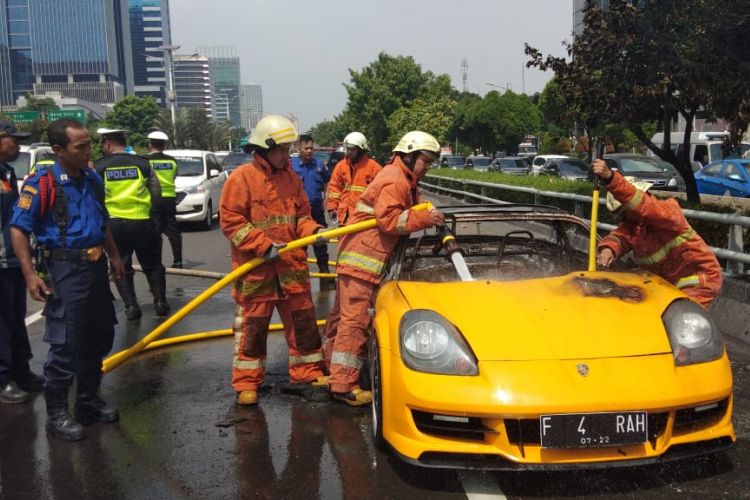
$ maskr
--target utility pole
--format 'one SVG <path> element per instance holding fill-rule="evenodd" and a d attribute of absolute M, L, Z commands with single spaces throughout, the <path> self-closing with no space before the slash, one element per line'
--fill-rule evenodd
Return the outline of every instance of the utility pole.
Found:
<path fill-rule="evenodd" d="M 166 90 L 166 99 L 169 104 L 170 108 L 172 124 L 172 140 L 175 141 L 176 129 L 176 94 L 174 88 L 173 56 L 173 52 L 179 49 L 180 45 L 162 45 L 157 48 L 164 52 L 164 63 L 167 76 L 168 87 Z"/>
<path fill-rule="evenodd" d="M 468 92 L 468 62 L 466 58 L 465 58 L 461 61 L 462 83 L 462 90 L 464 93 Z"/>

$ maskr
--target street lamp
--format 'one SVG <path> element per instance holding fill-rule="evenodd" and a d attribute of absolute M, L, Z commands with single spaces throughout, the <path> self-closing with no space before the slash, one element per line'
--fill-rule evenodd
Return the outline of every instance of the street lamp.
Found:
<path fill-rule="evenodd" d="M 179 49 L 181 45 L 160 45 L 157 49 L 164 52 L 164 60 L 168 77 L 167 79 L 168 83 L 168 87 L 166 93 L 166 99 L 169 103 L 173 128 L 172 132 L 173 138 L 176 133 L 176 96 L 174 88 L 173 59 L 172 60 L 173 52 Z"/>

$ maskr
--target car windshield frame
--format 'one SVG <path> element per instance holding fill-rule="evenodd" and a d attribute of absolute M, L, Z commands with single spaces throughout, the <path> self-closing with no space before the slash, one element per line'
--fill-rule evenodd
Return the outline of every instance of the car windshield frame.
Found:
<path fill-rule="evenodd" d="M 14 170 L 18 179 L 23 179 L 29 172 L 31 165 L 31 153 L 22 151 L 17 159 L 12 162 L 7 162 Z"/>
<path fill-rule="evenodd" d="M 443 158 L 443 160 L 447 165 L 448 166 L 461 166 L 466 164 L 466 158 L 463 156 L 456 155 L 452 156 L 447 156 Z"/>
<path fill-rule="evenodd" d="M 222 166 L 226 170 L 232 170 L 240 165 L 252 162 L 254 155 L 250 153 L 238 152 L 232 152 L 225 157 L 222 162 Z M 234 160 L 238 158 L 242 158 L 242 161 L 238 162 Z"/>
<path fill-rule="evenodd" d="M 177 164 L 177 172 L 176 176 L 191 177 L 197 177 L 206 175 L 206 166 L 203 157 L 197 156 L 178 156 L 174 157 Z"/>
<path fill-rule="evenodd" d="M 523 160 L 519 159 L 502 158 L 498 160 L 498 168 L 502 170 L 505 169 L 525 169 L 527 168 Z"/>
<path fill-rule="evenodd" d="M 582 160 L 568 159 L 559 159 L 557 163 L 561 172 L 568 174 L 580 174 L 587 175 L 588 171 L 586 164 Z"/>
<path fill-rule="evenodd" d="M 656 160 L 649 158 L 619 158 L 614 159 L 620 172 L 624 175 L 641 173 L 654 174 L 665 174 L 664 169 L 660 167 Z M 648 167 L 646 168 L 639 167 L 640 165 Z"/>
<path fill-rule="evenodd" d="M 476 157 L 472 158 L 472 165 L 475 167 L 489 167 L 491 163 L 491 158 L 487 157 Z"/>

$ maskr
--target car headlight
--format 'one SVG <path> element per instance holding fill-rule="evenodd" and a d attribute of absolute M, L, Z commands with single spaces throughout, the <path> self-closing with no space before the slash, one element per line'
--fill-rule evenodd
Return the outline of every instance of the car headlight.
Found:
<path fill-rule="evenodd" d="M 689 300 L 677 300 L 670 305 L 662 315 L 662 320 L 669 337 L 676 365 L 681 366 L 707 362 L 720 358 L 725 350 L 717 327 L 714 321 L 701 306 Z"/>
<path fill-rule="evenodd" d="M 419 309 L 410 311 L 404 314 L 401 320 L 399 329 L 401 352 L 402 359 L 406 366 L 416 371 L 431 373 L 453 375 L 478 375 L 477 360 L 466 341 L 458 330 L 444 318 L 435 312 L 430 310 Z"/>
<path fill-rule="evenodd" d="M 673 177 L 671 178 L 670 178 L 666 186 L 673 187 L 677 186 L 677 182 L 675 178 Z"/>
<path fill-rule="evenodd" d="M 205 192 L 205 188 L 202 183 L 194 186 L 184 187 L 183 190 L 186 194 L 194 194 L 201 193 Z"/>

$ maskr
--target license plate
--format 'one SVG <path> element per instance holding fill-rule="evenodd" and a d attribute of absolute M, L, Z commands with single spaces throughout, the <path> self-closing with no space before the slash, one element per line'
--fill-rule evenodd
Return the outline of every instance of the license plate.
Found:
<path fill-rule="evenodd" d="M 648 420 L 646 412 L 612 412 L 610 413 L 564 414 L 541 415 L 540 420 L 540 426 L 541 444 L 543 448 L 586 448 L 641 444 L 647 441 L 648 431 Z"/>

